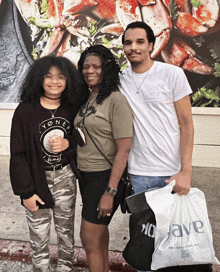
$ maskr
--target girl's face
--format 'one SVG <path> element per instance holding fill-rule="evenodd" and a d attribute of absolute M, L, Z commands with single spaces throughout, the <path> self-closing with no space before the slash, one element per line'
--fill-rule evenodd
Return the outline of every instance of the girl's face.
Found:
<path fill-rule="evenodd" d="M 98 92 L 99 90 L 99 84 L 101 83 L 102 79 L 102 62 L 100 58 L 101 57 L 90 55 L 86 57 L 84 62 L 83 65 L 82 73 L 85 81 L 89 86 L 91 88 L 93 92 Z"/>
<path fill-rule="evenodd" d="M 56 66 L 51 66 L 48 72 L 44 77 L 43 85 L 45 97 L 46 96 L 50 98 L 57 98 L 61 97 L 62 92 L 65 90 L 66 86 L 66 78 Z"/>

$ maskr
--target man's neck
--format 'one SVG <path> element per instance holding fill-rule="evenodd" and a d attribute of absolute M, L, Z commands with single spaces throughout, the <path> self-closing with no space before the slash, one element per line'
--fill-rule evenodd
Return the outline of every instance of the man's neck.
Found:
<path fill-rule="evenodd" d="M 132 65 L 131 63 L 131 67 L 133 72 L 141 74 L 147 72 L 152 66 L 154 62 L 151 58 L 149 61 L 142 64 L 142 63 L 136 65 Z"/>

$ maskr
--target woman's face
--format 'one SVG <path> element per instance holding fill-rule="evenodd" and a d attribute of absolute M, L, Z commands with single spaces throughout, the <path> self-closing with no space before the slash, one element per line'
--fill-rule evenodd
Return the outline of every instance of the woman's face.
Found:
<path fill-rule="evenodd" d="M 94 92 L 98 92 L 99 90 L 99 84 L 101 83 L 102 79 L 102 63 L 100 57 L 91 55 L 90 55 L 86 57 L 84 62 L 83 65 L 82 73 L 85 81 L 89 86 L 92 90 Z"/>
<path fill-rule="evenodd" d="M 66 86 L 66 78 L 56 66 L 51 66 L 48 72 L 44 77 L 43 85 L 44 91 L 45 96 L 52 98 L 57 98 L 61 97 L 62 92 L 65 90 Z"/>

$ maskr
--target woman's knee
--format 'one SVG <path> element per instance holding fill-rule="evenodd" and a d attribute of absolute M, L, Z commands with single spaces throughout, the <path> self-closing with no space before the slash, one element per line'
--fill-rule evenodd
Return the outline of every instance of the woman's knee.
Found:
<path fill-rule="evenodd" d="M 84 220 L 83 219 L 81 226 L 80 235 L 81 241 L 85 249 L 90 249 L 101 246 L 103 243 L 103 241 L 107 241 L 105 242 L 108 243 L 108 226 L 103 225 L 99 225 L 88 222 Z"/>

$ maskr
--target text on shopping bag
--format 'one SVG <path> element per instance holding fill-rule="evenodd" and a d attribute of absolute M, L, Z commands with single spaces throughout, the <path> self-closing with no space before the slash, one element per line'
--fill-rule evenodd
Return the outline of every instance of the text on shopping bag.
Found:
<path fill-rule="evenodd" d="M 204 223 L 200 220 L 196 220 L 198 221 L 189 222 L 189 224 L 187 227 L 186 224 L 181 224 L 183 225 L 177 224 L 172 224 L 169 229 L 168 236 L 169 238 L 172 234 L 172 236 L 177 237 L 184 237 L 182 236 L 187 235 L 189 236 L 193 231 L 197 233 L 204 233 L 203 229 L 204 225 Z"/>
<path fill-rule="evenodd" d="M 142 232 L 146 235 L 152 238 L 155 238 L 155 230 L 156 226 L 152 224 L 148 223 L 146 224 L 142 224 L 142 229 L 141 233 Z"/>

